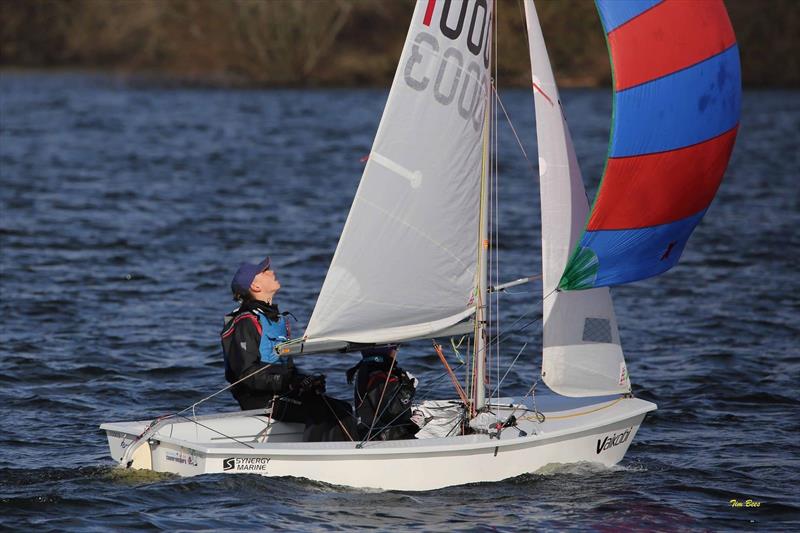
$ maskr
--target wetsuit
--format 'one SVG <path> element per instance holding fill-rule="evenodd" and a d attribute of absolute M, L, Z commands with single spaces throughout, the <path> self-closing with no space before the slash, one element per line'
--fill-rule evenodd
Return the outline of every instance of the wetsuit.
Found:
<path fill-rule="evenodd" d="M 257 371 L 258 373 L 232 387 L 232 394 L 243 410 L 272 407 L 271 417 L 276 420 L 306 424 L 303 440 L 310 441 L 349 439 L 340 426 L 352 423 L 351 407 L 348 403 L 324 395 L 324 377 L 314 379 L 299 373 L 290 359 L 278 357 L 274 350 L 275 345 L 288 339 L 290 335 L 288 324 L 276 305 L 254 300 L 247 300 L 238 309 L 225 316 L 225 325 L 221 334 L 225 363 L 225 375 L 228 383 L 234 383 Z M 258 371 L 269 364 L 267 369 Z"/>
<path fill-rule="evenodd" d="M 225 316 L 225 326 L 221 334 L 225 363 L 225 375 L 228 383 L 234 383 L 265 366 L 272 365 L 268 369 L 261 371 L 232 388 L 232 394 L 243 410 L 267 407 L 274 395 L 281 395 L 288 392 L 297 373 L 291 361 L 278 358 L 274 352 L 262 354 L 262 335 L 267 324 L 267 330 L 274 329 L 274 325 L 284 323 L 283 340 L 288 339 L 289 335 L 285 320 L 280 314 L 277 306 L 254 300 L 244 302 L 237 310 Z M 272 342 L 272 347 L 278 342 Z"/>

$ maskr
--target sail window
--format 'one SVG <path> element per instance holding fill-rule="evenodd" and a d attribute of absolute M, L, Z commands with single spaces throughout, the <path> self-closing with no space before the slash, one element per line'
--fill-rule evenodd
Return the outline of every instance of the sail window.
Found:
<path fill-rule="evenodd" d="M 611 327 L 609 319 L 599 318 L 586 318 L 585 320 L 582 339 L 585 342 L 608 343 L 612 343 Z"/>

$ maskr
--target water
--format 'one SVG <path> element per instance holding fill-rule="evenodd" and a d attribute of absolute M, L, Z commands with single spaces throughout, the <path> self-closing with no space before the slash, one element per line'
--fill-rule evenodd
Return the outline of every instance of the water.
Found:
<path fill-rule="evenodd" d="M 0 84 L 1 315 L 0 342 L 0 525 L 43 530 L 123 528 L 196 529 L 378 530 L 569 529 L 793 529 L 800 528 L 797 377 L 800 373 L 797 256 L 800 221 L 800 92 L 749 92 L 745 94 L 741 131 L 728 174 L 709 213 L 692 238 L 681 264 L 667 275 L 613 291 L 636 394 L 660 405 L 648 416 L 622 465 L 609 470 L 583 465 L 555 468 L 503 482 L 416 493 L 360 491 L 299 480 L 217 475 L 188 479 L 116 470 L 98 426 L 101 422 L 148 418 L 182 408 L 225 385 L 218 338 L 222 314 L 233 306 L 226 289 L 238 262 L 271 254 L 283 286 L 278 303 L 298 316 L 301 331 L 311 311 L 358 182 L 385 99 L 384 90 L 287 91 L 166 90 L 119 85 L 111 79 L 77 75 L 3 75 Z M 508 130 L 502 132 L 500 277 L 503 281 L 538 272 L 538 190 Z M 583 169 L 592 193 L 602 169 L 608 136 L 610 100 L 608 91 L 567 91 L 563 94 Z M 529 348 L 504 383 L 504 394 L 522 394 L 535 379 L 540 332 L 536 326 L 511 335 L 503 348 L 506 365 L 527 340 Z M 506 91 L 503 97 L 529 155 L 536 154 L 529 92 Z M 427 342 L 403 348 L 403 365 L 429 383 L 442 372 Z M 315 357 L 302 366 L 327 372 L 331 392 L 348 397 L 343 374 L 354 358 Z M 502 323 L 508 325 L 535 305 L 538 287 L 519 287 L 501 300 Z M 200 413 L 234 408 L 234 401 L 225 394 Z M 731 508 L 730 499 L 760 501 L 758 508 Z M 432 392 L 452 395 L 445 380 Z"/>

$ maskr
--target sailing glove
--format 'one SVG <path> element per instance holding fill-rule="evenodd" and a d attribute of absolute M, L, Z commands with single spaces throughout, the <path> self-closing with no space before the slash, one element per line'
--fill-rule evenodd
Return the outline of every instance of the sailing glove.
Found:
<path fill-rule="evenodd" d="M 325 375 L 321 374 L 307 376 L 297 375 L 298 381 L 295 382 L 293 389 L 298 391 L 301 394 L 309 393 L 320 394 L 318 395 L 324 394 L 326 387 L 326 380 Z"/>

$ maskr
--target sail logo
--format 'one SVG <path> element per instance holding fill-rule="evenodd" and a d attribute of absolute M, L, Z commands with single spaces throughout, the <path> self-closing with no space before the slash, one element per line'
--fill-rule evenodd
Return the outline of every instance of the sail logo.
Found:
<path fill-rule="evenodd" d="M 633 428 L 632 427 L 620 433 L 615 433 L 610 436 L 606 436 L 602 441 L 598 438 L 597 442 L 596 453 L 598 454 L 611 448 L 626 442 L 630 436 Z"/>
<path fill-rule="evenodd" d="M 623 360 L 620 364 L 620 375 L 618 384 L 620 387 L 624 386 L 628 383 L 629 377 L 626 366 Z"/>
<path fill-rule="evenodd" d="M 252 472 L 267 472 L 267 466 L 271 459 L 262 457 L 229 457 L 223 459 L 223 471 Z"/>
<path fill-rule="evenodd" d="M 490 40 L 492 15 L 486 0 L 465 1 L 458 3 L 448 0 L 444 0 L 439 11 L 439 24 L 433 21 L 437 0 L 429 0 L 422 23 L 429 31 L 422 29 L 407 44 L 409 54 L 403 70 L 403 79 L 408 87 L 416 91 L 425 92 L 430 88 L 436 101 L 444 107 L 456 103 L 459 116 L 471 122 L 475 131 L 481 131 L 485 99 L 481 97 L 486 91 L 487 73 L 490 57 Z M 453 47 L 439 43 L 442 38 L 454 41 Z"/>

